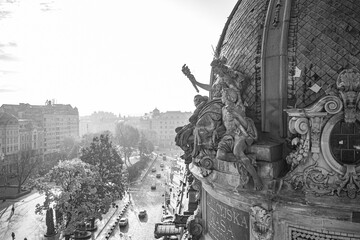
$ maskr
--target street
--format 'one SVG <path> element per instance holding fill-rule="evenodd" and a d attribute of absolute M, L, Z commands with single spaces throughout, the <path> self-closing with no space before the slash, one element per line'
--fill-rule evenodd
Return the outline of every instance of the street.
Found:
<path fill-rule="evenodd" d="M 11 210 L 12 205 L 5 208 L 0 211 L 0 239 L 11 239 L 11 233 L 14 232 L 17 239 L 24 239 L 25 237 L 30 240 L 30 239 L 34 239 L 39 240 L 44 239 L 44 233 L 46 232 L 45 215 L 39 215 L 35 214 L 35 205 L 44 201 L 44 196 L 40 195 L 40 194 L 36 192 L 27 196 L 21 200 L 7 200 L 12 202 L 16 206 L 13 214 Z"/>
<path fill-rule="evenodd" d="M 168 176 L 170 172 L 170 168 L 169 163 L 158 158 L 150 170 L 144 178 L 131 186 L 131 203 L 124 216 L 129 219 L 129 224 L 125 227 L 121 228 L 117 227 L 110 239 L 115 240 L 115 239 L 150 240 L 154 240 L 154 230 L 155 224 L 160 222 L 162 214 L 162 205 L 164 201 L 165 182 L 169 182 Z M 138 215 L 139 211 L 145 209 L 147 212 L 147 216 L 143 219 L 139 219 Z M 155 190 L 151 190 L 151 185 L 155 183 L 157 188 Z M 161 178 L 156 178 L 156 174 L 161 173 Z M 165 166 L 163 168 L 159 167 L 162 162 Z M 151 171 L 152 168 L 156 168 L 156 172 Z"/>
<path fill-rule="evenodd" d="M 129 224 L 125 227 L 120 229 L 118 225 L 109 239 L 131 239 L 154 240 L 154 227 L 156 223 L 160 222 L 162 214 L 162 205 L 164 202 L 165 182 L 169 182 L 170 166 L 170 161 L 163 161 L 162 158 L 157 158 L 154 163 L 140 179 L 131 185 L 130 192 L 131 203 L 124 215 L 129 219 Z M 0 239 L 11 239 L 11 233 L 14 232 L 17 240 L 26 238 L 30 240 L 41 240 L 46 239 L 43 234 L 46 233 L 45 215 L 39 215 L 35 214 L 35 205 L 44 201 L 44 197 L 34 190 L 30 195 L 24 197 L 19 200 L 7 200 L 5 203 L 1 203 L 4 208 L 0 212 Z M 92 239 L 103 239 L 106 233 L 108 219 L 112 216 L 115 209 L 110 209 L 101 221 L 97 220 L 98 229 L 93 234 Z M 143 219 L 139 219 L 138 214 L 141 210 L 147 210 L 147 216 Z M 121 209 L 124 201 L 118 201 L 119 209 Z M 15 205 L 15 210 L 13 214 L 11 209 L 13 204 Z M 156 184 L 156 189 L 152 190 L 150 186 Z M 59 239 L 59 234 L 52 239 Z M 160 178 L 156 178 L 157 173 L 161 175 Z M 124 200 L 128 200 L 128 196 L 125 196 Z M 155 172 L 151 171 L 155 167 Z M 164 167 L 159 166 L 162 163 Z M 120 231 L 123 236 L 120 236 Z"/>

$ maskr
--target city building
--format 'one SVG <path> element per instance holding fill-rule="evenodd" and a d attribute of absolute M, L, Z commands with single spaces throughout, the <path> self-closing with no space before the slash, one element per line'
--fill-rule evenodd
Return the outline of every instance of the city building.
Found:
<path fill-rule="evenodd" d="M 18 156 L 18 152 L 20 148 L 19 135 L 19 130 L 20 128 L 18 119 L 13 115 L 8 113 L 0 112 L 0 146 L 1 144 L 0 153 L 0 165 L 1 175 L 11 172 L 15 171 L 15 162 Z"/>
<path fill-rule="evenodd" d="M 114 134 L 115 132 L 115 128 L 117 123 L 120 119 L 115 114 L 108 112 L 98 111 L 100 112 L 95 112 L 89 116 L 84 116 L 80 117 L 80 121 L 79 125 L 80 131 L 80 137 L 86 134 L 95 133 L 100 133 L 106 131 L 108 131 Z"/>
<path fill-rule="evenodd" d="M 171 111 L 161 112 L 156 108 L 149 114 L 147 114 L 142 117 L 136 119 L 131 119 L 131 121 L 127 119 L 123 120 L 128 124 L 134 126 L 141 130 L 147 130 L 150 138 L 153 142 L 155 146 L 162 148 L 176 148 L 174 139 L 176 135 L 175 128 L 180 125 L 185 125 L 189 123 L 189 118 L 192 114 L 191 112 Z"/>
<path fill-rule="evenodd" d="M 359 41 L 360 23 L 360 2 L 349 0 L 340 1 L 308 0 L 280 1 L 243 0 L 236 3 L 226 22 L 215 51 L 209 83 L 209 100 L 203 99 L 205 105 L 199 104 L 195 112 L 198 118 L 193 128 L 178 131 L 183 140 L 179 145 L 184 151 L 183 157 L 191 175 L 188 179 L 198 203 L 195 212 L 184 213 L 174 223 L 175 227 L 187 225 L 182 239 L 214 240 L 221 239 L 266 240 L 334 239 L 359 240 L 360 236 L 360 47 Z M 191 80 L 190 70 L 183 73 Z"/>
<path fill-rule="evenodd" d="M 191 116 L 191 112 L 171 111 L 166 111 L 168 112 L 161 113 L 153 117 L 151 123 L 152 124 L 151 129 L 157 134 L 156 145 L 160 147 L 169 148 L 177 148 L 175 145 L 175 138 L 176 134 L 175 130 L 176 126 L 189 124 L 189 117 Z"/>
<path fill-rule="evenodd" d="M 15 116 L 20 122 L 22 127 L 21 131 L 27 144 L 32 144 L 32 147 L 37 149 L 45 154 L 55 153 L 59 151 L 62 141 L 66 138 L 70 138 L 79 139 L 79 116 L 78 109 L 73 107 L 69 104 L 56 104 L 51 101 L 47 101 L 45 105 L 33 105 L 21 103 L 18 105 L 4 104 L 0 107 L 0 111 Z M 26 140 L 26 136 L 30 137 L 32 133 L 32 140 Z M 23 143 L 24 148 L 26 143 Z"/>

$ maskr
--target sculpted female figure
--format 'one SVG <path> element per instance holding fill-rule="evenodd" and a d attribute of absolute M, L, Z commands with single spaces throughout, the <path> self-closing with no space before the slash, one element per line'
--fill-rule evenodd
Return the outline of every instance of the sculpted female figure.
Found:
<path fill-rule="evenodd" d="M 211 85 L 198 82 L 195 78 L 191 73 L 188 67 L 185 64 L 182 69 L 183 73 L 187 76 L 192 83 L 198 92 L 197 86 L 211 93 L 212 99 L 221 99 L 222 89 L 226 87 L 231 88 L 238 90 L 239 94 L 241 89 L 241 84 L 245 79 L 245 75 L 237 71 L 232 69 L 230 66 L 226 65 L 227 61 L 228 60 L 224 57 L 220 58 L 217 58 L 212 61 L 211 64 L 213 71 L 216 76 L 216 81 Z"/>

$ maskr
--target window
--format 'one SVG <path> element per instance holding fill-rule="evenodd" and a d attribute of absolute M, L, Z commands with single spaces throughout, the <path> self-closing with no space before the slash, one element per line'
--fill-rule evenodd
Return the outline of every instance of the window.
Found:
<path fill-rule="evenodd" d="M 332 155 L 337 162 L 342 165 L 347 164 L 353 164 L 357 165 L 360 164 L 360 137 L 359 139 L 360 131 L 360 124 L 359 120 L 354 123 L 346 123 L 342 120 L 337 122 L 334 127 L 330 135 L 330 148 Z"/>

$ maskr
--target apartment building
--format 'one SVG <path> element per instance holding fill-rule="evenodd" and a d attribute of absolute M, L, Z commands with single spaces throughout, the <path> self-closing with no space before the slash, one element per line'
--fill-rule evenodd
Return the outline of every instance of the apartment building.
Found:
<path fill-rule="evenodd" d="M 19 124 L 18 120 L 14 115 L 2 112 L 0 112 L 0 168 L 1 172 L 7 172 L 11 171 L 15 169 L 14 162 L 17 158 L 17 154 L 19 150 Z"/>
<path fill-rule="evenodd" d="M 51 153 L 58 152 L 61 144 L 64 139 L 70 137 L 75 139 L 79 138 L 79 115 L 78 110 L 75 106 L 74 108 L 69 104 L 55 104 L 48 100 L 45 105 L 33 105 L 21 103 L 19 105 L 3 104 L 0 109 L 1 112 L 7 113 L 12 115 L 19 119 L 22 127 L 22 136 L 24 136 L 24 140 L 26 140 L 26 136 L 30 137 L 30 121 L 33 129 L 31 130 L 32 140 L 32 147 L 40 148 L 42 146 L 41 153 L 42 151 L 45 155 Z M 30 142 L 26 142 L 20 147 L 25 147 L 26 144 L 30 144 Z"/>
<path fill-rule="evenodd" d="M 157 116 L 155 115 L 151 120 L 152 124 L 152 128 L 157 134 L 156 144 L 160 147 L 172 148 L 175 147 L 175 141 L 174 141 L 176 134 L 175 129 L 180 126 L 185 125 L 189 123 L 189 118 L 192 114 L 191 112 L 171 111 L 166 111 L 168 112 L 161 113 Z"/>

